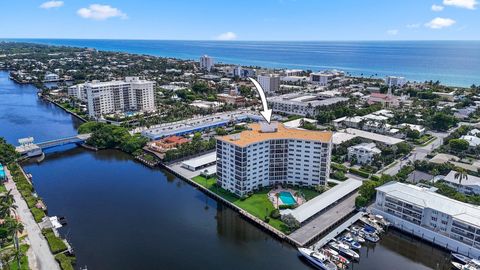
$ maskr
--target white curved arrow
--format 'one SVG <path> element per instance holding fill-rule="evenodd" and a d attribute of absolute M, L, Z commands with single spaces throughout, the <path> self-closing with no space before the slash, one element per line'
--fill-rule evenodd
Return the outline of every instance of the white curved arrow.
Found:
<path fill-rule="evenodd" d="M 263 89 L 261 86 L 255 79 L 248 77 L 248 78 L 254 85 L 258 92 L 262 102 L 263 109 L 264 110 L 260 112 L 266 121 L 270 124 L 271 121 L 272 109 L 268 109 L 268 106 L 265 94 Z"/>

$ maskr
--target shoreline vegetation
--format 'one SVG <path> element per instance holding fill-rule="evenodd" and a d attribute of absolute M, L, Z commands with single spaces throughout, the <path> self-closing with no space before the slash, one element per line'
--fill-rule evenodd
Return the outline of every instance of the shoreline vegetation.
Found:
<path fill-rule="evenodd" d="M 1 218 L 4 222 L 0 222 L 0 237 L 1 247 L 0 252 L 3 264 L 11 265 L 9 269 L 20 269 L 25 270 L 30 269 L 28 263 L 26 253 L 29 248 L 29 246 L 20 242 L 20 240 L 16 237 L 25 231 L 23 225 L 18 221 L 18 217 L 16 213 L 16 207 L 11 191 L 6 189 L 3 183 L 1 185 L 0 198 L 2 207 L 0 211 Z M 15 152 L 15 148 L 0 137 L 0 163 L 6 166 L 16 187 L 31 213 L 35 222 L 37 225 L 45 219 L 47 211 L 45 205 L 40 197 L 36 193 L 33 184 L 28 177 L 21 166 L 17 161 L 19 155 Z M 43 230 L 42 232 L 46 239 L 52 254 L 60 265 L 62 270 L 74 270 L 75 256 L 70 254 L 66 254 L 67 248 L 65 241 L 61 238 L 51 229 Z M 12 265 L 12 260 L 11 255 L 17 258 L 17 263 Z M 12 240 L 15 252 L 11 253 Z M 9 216 L 13 214 L 13 218 Z"/>

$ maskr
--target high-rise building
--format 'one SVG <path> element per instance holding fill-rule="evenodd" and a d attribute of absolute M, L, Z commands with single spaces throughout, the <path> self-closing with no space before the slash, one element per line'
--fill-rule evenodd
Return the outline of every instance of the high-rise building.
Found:
<path fill-rule="evenodd" d="M 395 227 L 442 246 L 455 252 L 464 254 L 474 258 L 480 257 L 480 207 L 458 201 L 439 194 L 427 188 L 396 182 L 391 182 L 375 189 L 377 190 L 376 201 L 373 209 L 373 213 L 381 215 Z"/>
<path fill-rule="evenodd" d="M 68 87 L 68 95 L 77 99 L 84 102 L 87 102 L 87 95 L 86 90 L 84 86 L 84 84 L 78 84 L 76 85 L 75 85 Z"/>
<path fill-rule="evenodd" d="M 268 75 L 261 75 L 257 76 L 257 80 L 262 87 L 265 92 L 272 93 L 279 91 L 280 85 L 280 77 L 276 75 L 270 74 Z"/>
<path fill-rule="evenodd" d="M 406 79 L 403 77 L 391 76 L 387 76 L 385 80 L 387 86 L 390 87 L 394 86 L 395 87 L 401 87 L 405 85 L 406 83 Z"/>
<path fill-rule="evenodd" d="M 153 81 L 142 80 L 137 77 L 126 77 L 124 81 L 97 82 L 97 81 L 85 83 L 84 86 L 86 92 L 89 116 L 97 118 L 105 114 L 118 113 L 131 111 L 146 112 L 150 112 L 155 110 L 154 85 Z"/>
<path fill-rule="evenodd" d="M 250 125 L 248 130 L 232 135 L 217 137 L 217 182 L 221 187 L 234 193 L 239 196 L 244 196 L 248 193 L 263 187 L 279 184 L 287 184 L 309 186 L 326 185 L 330 170 L 332 133 L 328 132 L 304 130 L 287 128 L 281 123 L 266 124 L 262 122 Z"/>
<path fill-rule="evenodd" d="M 213 58 L 208 56 L 209 55 L 204 55 L 200 57 L 200 68 L 208 71 L 209 73 L 214 65 L 214 60 Z"/>

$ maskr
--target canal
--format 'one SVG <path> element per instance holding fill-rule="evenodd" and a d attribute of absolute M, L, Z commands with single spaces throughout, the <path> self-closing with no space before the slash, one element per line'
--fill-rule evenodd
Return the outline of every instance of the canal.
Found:
<path fill-rule="evenodd" d="M 92 152 L 82 148 L 67 147 L 47 153 L 45 160 L 39 164 L 32 162 L 24 164 L 25 170 L 32 174 L 36 190 L 46 203 L 50 215 L 66 216 L 69 225 L 61 229 L 61 234 L 70 241 L 76 253 L 79 267 L 88 266 L 88 269 L 244 269 L 309 269 L 308 265 L 296 257 L 296 250 L 287 244 L 278 241 L 243 219 L 235 212 L 216 202 L 183 181 L 163 170 L 147 168 L 122 152 L 111 150 Z M 38 141 L 73 135 L 79 124 L 78 120 L 51 104 L 38 99 L 34 86 L 16 84 L 8 78 L 7 72 L 0 72 L 0 135 L 15 145 L 18 138 L 32 136 Z M 391 229 L 379 243 L 362 249 L 360 263 L 352 265 L 351 269 L 450 269 L 447 259 L 448 253 Z"/>

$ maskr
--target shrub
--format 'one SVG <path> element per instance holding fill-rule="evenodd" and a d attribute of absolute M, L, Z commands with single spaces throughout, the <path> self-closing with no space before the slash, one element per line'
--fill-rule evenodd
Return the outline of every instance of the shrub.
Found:
<path fill-rule="evenodd" d="M 276 219 L 280 218 L 280 213 L 278 209 L 275 209 L 271 211 L 270 216 L 271 218 Z"/>
<path fill-rule="evenodd" d="M 50 248 L 51 252 L 54 254 L 67 250 L 67 247 L 63 240 L 55 235 L 52 229 L 43 229 L 42 232 L 46 239 Z"/>
<path fill-rule="evenodd" d="M 264 219 L 264 222 L 269 223 L 270 219 L 267 215 Z"/>
<path fill-rule="evenodd" d="M 368 203 L 370 201 L 366 198 L 362 196 L 357 196 L 355 200 L 355 206 L 359 208 L 361 207 L 365 207 Z"/>
<path fill-rule="evenodd" d="M 371 175 L 370 178 L 371 180 L 376 181 L 380 181 L 380 177 L 376 175 Z"/>
<path fill-rule="evenodd" d="M 61 254 L 57 254 L 55 257 L 55 258 L 60 265 L 61 269 L 64 270 L 74 270 L 74 268 L 73 266 L 76 262 L 76 258 L 72 256 L 68 256 L 63 253 Z"/>
<path fill-rule="evenodd" d="M 351 168 L 350 167 L 349 172 L 362 177 L 367 178 L 371 175 L 367 172 L 353 168 Z"/>
<path fill-rule="evenodd" d="M 45 217 L 45 212 L 43 210 L 33 207 L 34 208 L 30 208 L 30 210 L 36 222 L 38 223 L 42 221 L 43 217 Z"/>

